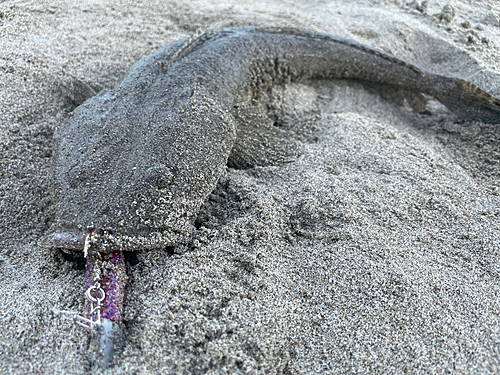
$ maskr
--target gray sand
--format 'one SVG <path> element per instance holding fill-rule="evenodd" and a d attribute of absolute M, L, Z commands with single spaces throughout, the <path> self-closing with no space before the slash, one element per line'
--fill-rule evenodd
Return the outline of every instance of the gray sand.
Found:
<path fill-rule="evenodd" d="M 477 123 L 454 124 L 447 112 L 434 102 L 433 116 L 414 115 L 408 107 L 381 96 L 375 88 L 341 81 L 292 84 L 274 89 L 272 103 L 293 130 L 305 140 L 305 153 L 292 164 L 241 171 L 228 169 L 198 218 L 198 229 L 191 244 L 174 250 L 140 252 L 137 265 L 129 265 L 125 305 L 126 346 L 107 373 L 274 373 L 297 374 L 332 373 L 496 373 L 500 371 L 500 262 L 500 143 L 498 125 L 479 133 Z M 146 6 L 134 1 L 65 2 L 9 1 L 0 2 L 0 135 L 1 139 L 0 220 L 0 253 L 16 270 L 0 260 L 0 373 L 86 373 L 92 368 L 91 338 L 83 328 L 74 326 L 52 313 L 51 307 L 75 309 L 83 313 L 84 269 L 58 252 L 49 252 L 36 245 L 54 218 L 49 192 L 53 131 L 66 120 L 73 109 L 94 91 L 110 88 L 122 80 L 133 63 L 159 47 L 192 34 L 197 28 L 208 29 L 256 24 L 308 28 L 350 38 L 393 53 L 434 72 L 467 79 L 500 97 L 500 6 L 496 0 L 452 0 L 455 16 L 441 13 L 448 1 L 431 1 L 426 10 L 421 1 L 358 1 L 317 2 L 259 1 L 250 6 L 241 1 L 148 1 Z"/>

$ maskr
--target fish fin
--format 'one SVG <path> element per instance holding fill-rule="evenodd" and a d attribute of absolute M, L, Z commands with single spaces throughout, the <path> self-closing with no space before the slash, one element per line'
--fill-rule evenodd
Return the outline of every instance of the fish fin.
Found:
<path fill-rule="evenodd" d="M 492 95 L 470 82 L 457 78 L 434 75 L 429 77 L 429 93 L 451 110 L 459 115 L 460 120 L 469 121 L 479 121 L 492 124 L 500 124 L 500 99 Z"/>
<path fill-rule="evenodd" d="M 239 126 L 237 130 L 237 136 L 227 163 L 227 166 L 238 169 L 247 169 L 259 166 L 267 166 L 280 165 L 294 161 L 302 152 L 303 147 L 302 143 L 292 137 L 292 133 L 281 129 L 277 127 L 259 127 L 252 125 L 247 126 Z"/>

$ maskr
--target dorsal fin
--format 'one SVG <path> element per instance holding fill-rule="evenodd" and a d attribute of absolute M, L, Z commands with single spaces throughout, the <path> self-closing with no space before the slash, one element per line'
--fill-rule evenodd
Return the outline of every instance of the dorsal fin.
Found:
<path fill-rule="evenodd" d="M 349 39 L 334 36 L 322 33 L 299 29 L 290 28 L 268 27 L 259 27 L 248 31 L 253 32 L 262 32 L 300 36 L 317 39 L 322 39 L 330 41 L 349 46 L 356 49 L 369 53 L 395 63 L 406 67 L 414 71 L 420 75 L 425 77 L 425 73 L 415 65 L 405 60 L 386 52 L 360 43 Z"/>

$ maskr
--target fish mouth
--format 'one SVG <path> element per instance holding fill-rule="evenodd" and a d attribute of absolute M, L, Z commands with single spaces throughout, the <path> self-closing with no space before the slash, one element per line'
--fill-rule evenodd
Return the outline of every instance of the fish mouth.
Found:
<path fill-rule="evenodd" d="M 56 248 L 68 250 L 83 250 L 85 245 L 85 240 L 87 233 L 83 231 L 76 229 L 65 229 L 58 229 L 42 238 L 42 244 L 48 247 L 52 248 Z"/>
<path fill-rule="evenodd" d="M 190 226 L 183 231 L 148 229 L 144 229 L 135 231 L 115 231 L 111 229 L 97 229 L 91 225 L 85 229 L 80 229 L 73 227 L 54 226 L 47 235 L 41 237 L 38 243 L 41 246 L 48 249 L 59 249 L 65 252 L 72 251 L 82 251 L 89 250 L 91 245 L 93 251 L 97 251 L 105 253 L 117 250 L 126 251 L 138 251 L 158 249 L 160 250 L 169 247 L 174 247 L 187 242 L 192 231 Z"/>

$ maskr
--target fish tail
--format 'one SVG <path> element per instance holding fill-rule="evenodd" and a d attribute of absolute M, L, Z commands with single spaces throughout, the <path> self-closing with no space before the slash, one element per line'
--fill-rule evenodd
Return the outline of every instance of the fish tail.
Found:
<path fill-rule="evenodd" d="M 427 78 L 427 84 L 428 92 L 451 110 L 459 115 L 464 120 L 471 121 L 475 120 L 495 124 L 500 124 L 500 99 L 494 96 L 472 83 L 458 78 L 448 77 L 436 75 L 429 75 Z"/>

